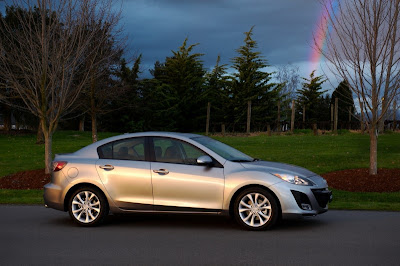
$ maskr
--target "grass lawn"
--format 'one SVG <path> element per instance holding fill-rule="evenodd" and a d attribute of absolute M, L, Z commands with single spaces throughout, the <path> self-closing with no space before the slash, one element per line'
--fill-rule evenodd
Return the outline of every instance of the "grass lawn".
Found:
<path fill-rule="evenodd" d="M 251 137 L 216 137 L 216 139 L 234 147 L 252 156 L 263 160 L 283 162 L 301 166 L 319 174 L 345 169 L 362 168 L 369 168 L 369 136 L 352 133 L 346 133 L 338 135 L 326 135 L 314 136 L 310 134 L 300 135 L 285 135 L 281 136 L 275 135 L 272 136 L 262 135 Z M 378 137 L 378 168 L 400 168 L 400 134 L 385 134 Z"/>
<path fill-rule="evenodd" d="M 13 136 L 0 135 L 0 177 L 21 171 L 40 169 L 44 168 L 44 145 L 39 145 L 35 144 L 36 140 L 36 135 Z M 68 153 L 76 151 L 79 149 L 84 147 L 91 143 L 91 132 L 63 131 L 57 131 L 53 137 L 53 154 L 62 153 Z M 98 135 L 99 139 L 102 139 L 116 135 L 118 133 L 99 133 Z"/>
<path fill-rule="evenodd" d="M 44 204 L 43 197 L 43 190 L 16 190 L 0 189 L 0 203 L 3 204 L 39 204 L 43 205 Z"/>
<path fill-rule="evenodd" d="M 338 170 L 368 167 L 369 157 L 369 136 L 345 132 L 336 136 L 328 135 L 313 136 L 310 131 L 305 131 L 305 134 L 285 135 L 280 136 L 276 135 L 268 136 L 263 134 L 249 137 L 233 136 L 216 136 L 215 138 L 244 152 L 254 157 L 266 160 L 284 162 L 301 166 L 309 169 L 319 174 Z M 0 135 L 0 177 L 20 171 L 44 168 L 44 145 L 35 145 L 35 135 L 17 136 L 10 136 Z M 330 208 L 347 209 L 393 210 L 400 211 L 400 192 L 390 193 L 356 193 L 334 190 L 334 201 L 330 204 Z M 378 168 L 400 168 L 400 134 L 389 133 L 378 137 Z M 61 131 L 54 134 L 53 141 L 53 153 L 66 153 L 75 151 L 91 143 L 91 132 Z M 0 190 L 0 203 L 42 203 L 42 192 L 35 190 L 24 191 L 8 190 Z M 100 139 L 116 135 L 112 133 L 99 133 Z"/>

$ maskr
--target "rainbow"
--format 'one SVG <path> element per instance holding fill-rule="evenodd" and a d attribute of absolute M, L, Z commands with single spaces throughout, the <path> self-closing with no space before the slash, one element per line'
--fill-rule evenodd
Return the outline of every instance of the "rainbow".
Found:
<path fill-rule="evenodd" d="M 329 30 L 328 12 L 335 12 L 337 4 L 335 0 L 326 0 L 322 6 L 319 18 L 314 28 L 313 34 L 311 42 L 311 50 L 309 58 L 310 66 L 309 73 L 317 69 L 322 56 L 320 51 L 323 49 L 325 42 L 327 34 Z"/>

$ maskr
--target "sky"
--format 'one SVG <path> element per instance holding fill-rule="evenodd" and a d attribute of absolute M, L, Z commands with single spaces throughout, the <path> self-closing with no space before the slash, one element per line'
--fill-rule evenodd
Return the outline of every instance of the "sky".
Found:
<path fill-rule="evenodd" d="M 243 43 L 244 33 L 254 26 L 253 38 L 258 44 L 258 49 L 271 66 L 266 71 L 275 71 L 277 66 L 290 63 L 299 67 L 300 77 L 308 77 L 314 67 L 318 76 L 324 74 L 332 80 L 324 84 L 324 89 L 333 90 L 337 83 L 326 70 L 323 63 L 311 63 L 312 53 L 313 35 L 318 29 L 317 25 L 322 11 L 320 0 L 122 0 L 122 23 L 128 38 L 128 49 L 133 55 L 142 53 L 142 77 L 149 77 L 148 69 L 152 68 L 155 61 L 164 61 L 166 56 L 172 56 L 171 50 L 177 50 L 187 36 L 189 44 L 200 43 L 193 51 L 205 54 L 202 58 L 205 68 L 210 69 L 215 65 L 217 56 L 221 55 L 221 63 L 231 65 L 231 59 L 237 55 L 236 51 Z"/>
<path fill-rule="evenodd" d="M 320 0 L 115 0 L 115 9 L 121 8 L 122 14 L 121 24 L 127 37 L 127 57 L 133 57 L 142 54 L 141 74 L 142 78 L 150 77 L 149 69 L 153 68 L 156 61 L 162 62 L 182 45 L 184 39 L 188 37 L 188 44 L 200 43 L 193 52 L 205 54 L 202 58 L 204 66 L 207 70 L 211 70 L 216 62 L 217 56 L 221 55 L 221 64 L 227 64 L 231 66 L 231 59 L 238 55 L 236 51 L 244 42 L 245 33 L 254 25 L 253 38 L 258 44 L 258 48 L 270 66 L 265 70 L 269 72 L 276 71 L 278 67 L 289 63 L 298 67 L 300 76 L 308 78 L 312 70 L 316 69 L 316 75 L 324 75 L 331 81 L 324 83 L 323 88 L 331 93 L 339 83 L 329 72 L 323 61 L 314 61 L 319 57 L 312 48 L 313 42 L 313 34 L 318 32 L 318 25 L 323 9 Z M 4 2 L 0 1 L 0 7 L 4 10 Z M 313 57 L 314 62 L 310 62 Z"/>

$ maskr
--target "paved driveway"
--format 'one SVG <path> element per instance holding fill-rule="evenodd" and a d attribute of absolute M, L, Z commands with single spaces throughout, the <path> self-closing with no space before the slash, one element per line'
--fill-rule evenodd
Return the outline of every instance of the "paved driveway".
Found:
<path fill-rule="evenodd" d="M 182 265 L 333 265 L 400 265 L 400 212 L 338 211 L 331 211 L 318 217 L 301 220 L 287 221 L 270 231 L 260 232 L 243 231 L 228 218 L 216 216 L 137 215 L 125 217 L 111 217 L 105 225 L 95 228 L 83 228 L 75 226 L 70 219 L 68 214 L 39 206 L 18 206 L 0 205 L 0 264 L 49 264 L 53 265 L 76 264 L 86 264 Z"/>

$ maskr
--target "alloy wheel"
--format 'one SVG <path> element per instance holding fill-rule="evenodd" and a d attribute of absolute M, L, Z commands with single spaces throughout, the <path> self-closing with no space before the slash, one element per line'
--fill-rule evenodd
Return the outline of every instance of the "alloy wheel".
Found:
<path fill-rule="evenodd" d="M 240 200 L 238 208 L 239 215 L 242 221 L 249 226 L 254 227 L 259 227 L 264 225 L 270 220 L 272 213 L 272 209 L 271 204 L 267 197 L 260 193 L 248 193 Z"/>
<path fill-rule="evenodd" d="M 91 191 L 84 190 L 86 191 L 81 191 L 75 195 L 72 201 L 71 211 L 75 219 L 81 223 L 88 224 L 93 222 L 99 217 L 101 209 L 101 205 L 100 200 L 96 194 Z"/>

